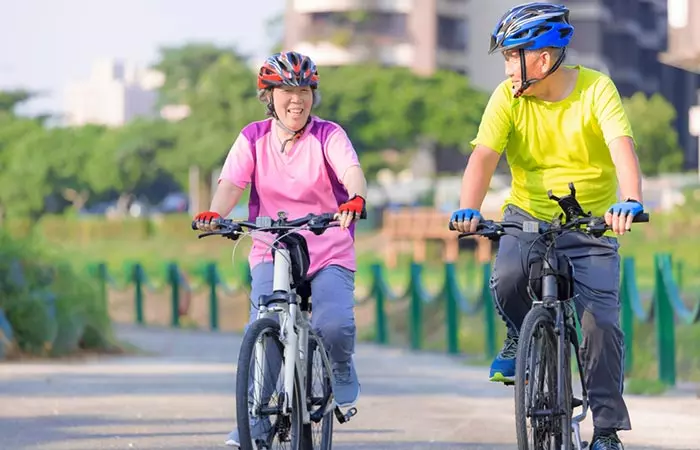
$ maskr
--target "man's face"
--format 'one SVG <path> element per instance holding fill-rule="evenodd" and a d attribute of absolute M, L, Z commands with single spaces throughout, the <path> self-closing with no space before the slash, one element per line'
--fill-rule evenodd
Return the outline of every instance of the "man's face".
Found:
<path fill-rule="evenodd" d="M 551 54 L 545 50 L 535 50 L 533 51 L 525 50 L 525 59 L 526 75 L 527 79 L 541 79 L 551 67 Z M 511 79 L 513 86 L 513 92 L 517 91 L 525 80 L 522 79 L 520 50 L 505 50 L 503 54 L 505 61 L 505 73 L 507 77 Z M 532 90 L 535 86 L 530 86 L 522 95 L 532 94 Z"/>

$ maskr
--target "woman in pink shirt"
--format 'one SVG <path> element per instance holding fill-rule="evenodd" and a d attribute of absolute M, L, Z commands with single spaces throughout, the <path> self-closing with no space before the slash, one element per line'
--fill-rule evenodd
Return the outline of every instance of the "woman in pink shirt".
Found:
<path fill-rule="evenodd" d="M 298 218 L 310 213 L 339 212 L 340 227 L 327 229 L 320 237 L 301 231 L 307 241 L 310 258 L 309 274 L 313 299 L 312 325 L 323 340 L 332 360 L 335 381 L 334 392 L 337 404 L 342 407 L 351 407 L 359 398 L 360 386 L 353 362 L 356 329 L 354 315 L 354 275 L 356 268 L 354 245 L 354 221 L 365 214 L 366 181 L 356 153 L 345 131 L 338 124 L 310 115 L 320 99 L 318 91 L 319 78 L 316 66 L 310 58 L 295 52 L 285 52 L 271 55 L 261 67 L 258 77 L 258 98 L 266 105 L 268 119 L 248 124 L 239 134 L 228 154 L 209 211 L 198 214 L 195 218 L 200 229 L 208 230 L 211 220 L 228 216 L 241 197 L 243 190 L 250 184 L 249 219 L 254 221 L 257 216 L 276 217 L 279 211 L 285 211 L 290 218 Z M 251 300 L 272 292 L 273 267 L 270 249 L 264 242 L 271 242 L 270 236 L 260 235 L 254 239 L 249 258 L 252 276 Z M 264 434 L 270 423 L 251 424 L 251 434 Z M 236 428 L 228 435 L 227 445 L 240 446 L 238 432 Z M 255 319 L 256 311 L 251 307 L 250 320 Z"/>

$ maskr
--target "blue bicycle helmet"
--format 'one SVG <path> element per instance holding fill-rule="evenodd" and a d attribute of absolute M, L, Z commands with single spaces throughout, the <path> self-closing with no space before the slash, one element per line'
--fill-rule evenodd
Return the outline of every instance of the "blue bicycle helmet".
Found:
<path fill-rule="evenodd" d="M 491 35 L 489 54 L 499 51 L 510 50 L 520 50 L 522 77 L 522 85 L 515 95 L 517 99 L 528 87 L 539 80 L 526 78 L 524 50 L 536 50 L 550 47 L 559 48 L 563 50 L 556 62 L 545 76 L 545 77 L 554 72 L 564 60 L 566 48 L 569 44 L 574 32 L 574 28 L 569 21 L 569 11 L 566 6 L 542 2 L 530 2 L 513 7 L 501 17 Z"/>
<path fill-rule="evenodd" d="M 569 22 L 569 11 L 565 6 L 542 2 L 532 2 L 519 5 L 510 9 L 499 21 L 491 35 L 490 54 L 498 50 L 520 49 L 527 50 L 535 50 L 550 47 L 562 48 L 567 47 L 575 30 Z"/>

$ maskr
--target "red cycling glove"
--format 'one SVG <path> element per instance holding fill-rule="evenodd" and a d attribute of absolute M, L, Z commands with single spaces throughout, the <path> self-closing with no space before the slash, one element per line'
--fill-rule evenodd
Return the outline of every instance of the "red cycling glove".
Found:
<path fill-rule="evenodd" d="M 349 200 L 339 206 L 339 213 L 345 213 L 352 214 L 356 217 L 363 219 L 365 219 L 367 215 L 366 210 L 366 203 L 365 199 L 361 196 L 357 195 L 353 195 Z"/>
<path fill-rule="evenodd" d="M 221 215 L 216 212 L 210 211 L 206 211 L 208 212 L 202 212 L 198 214 L 194 217 L 194 221 L 197 222 L 209 223 L 213 220 L 217 219 L 221 219 Z"/>

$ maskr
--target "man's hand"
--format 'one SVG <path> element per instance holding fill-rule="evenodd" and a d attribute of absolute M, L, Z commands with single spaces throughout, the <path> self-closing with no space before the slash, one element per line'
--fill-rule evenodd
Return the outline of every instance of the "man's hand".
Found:
<path fill-rule="evenodd" d="M 482 218 L 478 210 L 468 208 L 458 210 L 453 213 L 450 220 L 456 230 L 462 233 L 472 232 L 476 232 L 477 226 Z"/>
<path fill-rule="evenodd" d="M 629 199 L 625 201 L 617 203 L 611 206 L 605 215 L 605 220 L 607 225 L 612 227 L 613 232 L 619 235 L 623 235 L 625 232 L 630 230 L 635 216 L 643 212 L 644 208 L 642 204 L 635 200 Z"/>
<path fill-rule="evenodd" d="M 347 229 L 354 220 L 358 220 L 361 218 L 366 218 L 366 203 L 364 198 L 358 195 L 354 195 L 349 200 L 339 206 L 339 209 L 335 216 L 336 220 L 339 220 L 341 229 Z"/>

